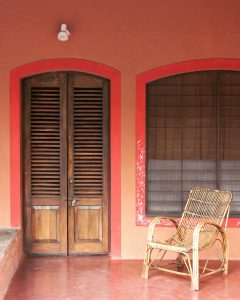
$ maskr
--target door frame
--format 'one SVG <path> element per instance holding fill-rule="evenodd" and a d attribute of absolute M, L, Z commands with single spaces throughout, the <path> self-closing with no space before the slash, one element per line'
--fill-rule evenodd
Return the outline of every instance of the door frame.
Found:
<path fill-rule="evenodd" d="M 21 124 L 21 81 L 23 78 L 42 73 L 58 71 L 72 71 L 83 72 L 103 77 L 110 80 L 110 170 L 110 185 L 111 189 L 110 196 L 110 255 L 115 258 L 121 257 L 121 167 L 121 105 L 120 101 L 121 85 L 121 79 L 119 71 L 109 66 L 91 61 L 78 59 L 51 59 L 35 62 L 23 65 L 14 69 L 10 73 L 10 200 L 11 222 L 11 227 L 18 227 L 22 228 L 22 190 L 21 185 L 22 181 L 21 168 L 21 139 L 22 135 Z"/>

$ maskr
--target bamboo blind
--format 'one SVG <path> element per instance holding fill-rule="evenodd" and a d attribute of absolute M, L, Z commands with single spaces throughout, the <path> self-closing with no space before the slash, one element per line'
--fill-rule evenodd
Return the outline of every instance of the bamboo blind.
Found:
<path fill-rule="evenodd" d="M 240 74 L 236 71 L 204 71 L 177 75 L 153 81 L 147 85 L 147 205 L 147 214 L 165 214 L 176 216 L 181 215 L 189 190 L 194 186 L 203 186 L 207 188 L 229 190 L 233 192 L 233 202 L 231 212 L 231 216 L 238 216 L 240 208 L 240 143 L 239 139 L 240 119 Z"/>

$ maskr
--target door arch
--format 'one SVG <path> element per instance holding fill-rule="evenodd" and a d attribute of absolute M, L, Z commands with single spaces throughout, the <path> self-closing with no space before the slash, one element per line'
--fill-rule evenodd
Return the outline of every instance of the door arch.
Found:
<path fill-rule="evenodd" d="M 51 59 L 32 63 L 21 66 L 11 71 L 10 76 L 10 187 L 11 225 L 15 227 L 22 227 L 21 206 L 21 155 L 20 151 L 21 135 L 20 125 L 21 115 L 20 105 L 21 91 L 21 80 L 26 77 L 41 73 L 57 71 L 79 71 L 101 76 L 110 80 L 111 89 L 110 94 L 110 114 L 111 118 L 110 127 L 110 138 L 111 142 L 110 146 L 111 172 L 111 196 L 111 224 L 110 228 L 111 232 L 111 247 L 110 254 L 114 257 L 120 257 L 120 173 L 120 167 L 121 163 L 120 158 L 121 140 L 120 117 L 120 73 L 115 69 L 106 65 L 84 60 L 76 59 Z"/>

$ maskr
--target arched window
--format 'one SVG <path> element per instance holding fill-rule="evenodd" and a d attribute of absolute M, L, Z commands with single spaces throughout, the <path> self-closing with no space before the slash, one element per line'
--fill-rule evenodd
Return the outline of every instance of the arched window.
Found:
<path fill-rule="evenodd" d="M 148 82 L 146 86 L 146 188 L 145 192 L 146 202 L 146 214 L 151 215 L 165 215 L 180 216 L 190 189 L 195 186 L 201 186 L 232 191 L 234 196 L 231 212 L 232 217 L 240 217 L 240 76 L 240 72 L 224 70 L 218 71 L 210 70 L 184 73 Z"/>

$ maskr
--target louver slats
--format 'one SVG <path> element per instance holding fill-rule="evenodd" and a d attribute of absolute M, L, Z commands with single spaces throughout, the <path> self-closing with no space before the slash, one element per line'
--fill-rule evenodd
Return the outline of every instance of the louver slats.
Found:
<path fill-rule="evenodd" d="M 31 166 L 31 193 L 32 197 L 43 198 L 56 197 L 60 197 L 60 89 L 57 87 L 32 87 L 31 90 Z"/>
<path fill-rule="evenodd" d="M 74 192 L 75 196 L 82 198 L 102 198 L 103 192 L 103 93 L 102 88 L 79 88 L 75 87 L 74 90 Z"/>

